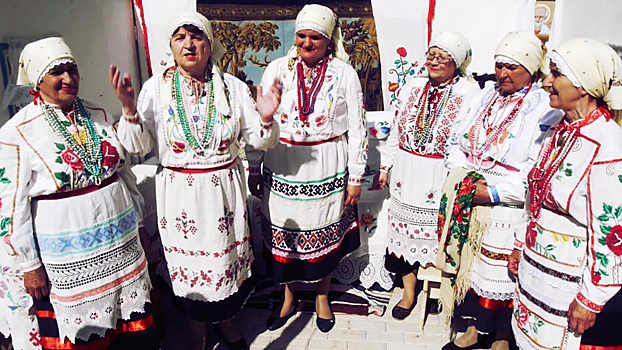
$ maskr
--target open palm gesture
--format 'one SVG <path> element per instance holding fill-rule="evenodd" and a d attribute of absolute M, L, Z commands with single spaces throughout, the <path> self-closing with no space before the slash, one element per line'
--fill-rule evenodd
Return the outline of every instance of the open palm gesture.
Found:
<path fill-rule="evenodd" d="M 114 90 L 116 95 L 120 101 L 125 115 L 132 116 L 136 115 L 135 91 L 132 86 L 131 77 L 129 73 L 125 73 L 121 78 L 121 71 L 114 65 L 110 65 L 109 75 L 111 84 Z"/>
<path fill-rule="evenodd" d="M 271 122 L 273 119 L 273 115 L 276 111 L 280 103 L 281 99 L 281 82 L 277 77 L 274 81 L 268 93 L 264 96 L 262 87 L 257 85 L 257 109 L 263 121 L 267 123 Z"/>

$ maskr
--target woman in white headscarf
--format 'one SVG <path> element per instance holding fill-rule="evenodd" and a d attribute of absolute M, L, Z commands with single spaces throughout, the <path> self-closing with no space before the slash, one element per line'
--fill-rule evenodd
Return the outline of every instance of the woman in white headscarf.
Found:
<path fill-rule="evenodd" d="M 225 50 L 213 33 L 211 23 L 198 12 L 188 12 L 177 16 L 170 30 L 169 39 L 172 58 L 164 72 L 149 79 L 144 85 L 136 103 L 128 73 L 123 78 L 117 68 L 111 65 L 111 82 L 122 104 L 123 115 L 118 128 L 119 138 L 130 152 L 145 155 L 155 148 L 161 167 L 156 179 L 157 203 L 160 236 L 164 252 L 157 268 L 163 287 L 173 299 L 175 307 L 192 320 L 193 348 L 203 350 L 205 346 L 206 322 L 217 323 L 224 339 L 230 349 L 246 349 L 248 344 L 232 327 L 231 319 L 242 307 L 254 286 L 251 269 L 254 260 L 246 210 L 246 184 L 242 162 L 238 157 L 241 137 L 251 148 L 263 150 L 273 147 L 278 141 L 279 127 L 271 121 L 280 99 L 280 83 L 272 80 L 267 87 L 265 97 L 261 93 L 256 105 L 246 84 L 233 76 L 220 71 L 217 64 Z"/>
<path fill-rule="evenodd" d="M 622 226 L 622 129 L 615 123 L 614 114 L 622 110 L 621 59 L 609 45 L 594 39 L 578 38 L 562 44 L 550 54 L 550 75 L 542 84 L 549 89 L 551 107 L 561 109 L 565 114 L 563 122 L 548 133 L 535 165 L 529 174 L 529 210 L 530 220 L 525 234 L 517 237 L 517 243 L 510 260 L 510 271 L 518 275 L 517 296 L 512 325 L 519 347 L 525 349 L 618 349 L 622 347 L 619 323 L 622 312 Z"/>
<path fill-rule="evenodd" d="M 357 73 L 348 63 L 348 57 L 344 49 L 337 17 L 329 8 L 319 5 L 305 5 L 296 18 L 295 46 L 291 48 L 287 56 L 274 61 L 267 67 L 261 83 L 266 88 L 276 77 L 282 81 L 282 102 L 276 115 L 281 128 L 280 143 L 263 156 L 263 181 L 260 169 L 263 155 L 248 152 L 251 172 L 249 180 L 252 193 L 263 197 L 262 213 L 264 242 L 270 254 L 276 283 L 286 284 L 282 306 L 268 321 L 269 329 L 274 330 L 283 326 L 288 318 L 295 314 L 297 305 L 294 299 L 294 281 L 318 282 L 316 299 L 317 321 L 320 330 L 327 333 L 335 322 L 327 297 L 332 273 L 342 258 L 357 249 L 360 244 L 356 211 L 367 157 L 366 126 L 362 91 Z"/>
<path fill-rule="evenodd" d="M 18 80 L 19 85 L 33 86 L 34 101 L 22 109 L 0 129 L 0 212 L 3 249 L 10 255 L 13 272 L 5 269 L 3 260 L 3 273 L 23 274 L 23 285 L 34 301 L 34 308 L 40 329 L 40 335 L 33 329 L 30 337 L 16 341 L 36 340 L 43 349 L 104 348 L 108 347 L 158 349 L 157 339 L 149 307 L 151 285 L 147 271 L 147 262 L 139 237 L 143 200 L 138 191 L 123 148 L 114 130 L 112 115 L 78 97 L 80 78 L 78 67 L 70 49 L 61 38 L 51 37 L 28 44 L 21 53 Z"/>
<path fill-rule="evenodd" d="M 410 314 L 416 303 L 415 296 L 416 270 L 419 265 L 424 266 L 435 263 L 438 246 L 436 231 L 441 188 L 447 172 L 443 160 L 451 129 L 459 124 L 460 117 L 481 90 L 467 71 L 472 58 L 471 46 L 462 35 L 452 32 L 445 32 L 438 35 L 430 42 L 426 57 L 427 77 L 414 79 L 402 89 L 398 97 L 398 109 L 386 147 L 381 155 L 381 167 L 376 188 L 382 190 L 387 185 L 389 170 L 391 171 L 391 206 L 389 210 L 389 227 L 385 265 L 388 270 L 401 276 L 404 284 L 404 293 L 401 301 L 393 308 L 392 314 L 395 319 L 404 319 Z"/>
<path fill-rule="evenodd" d="M 515 32 L 507 34 L 497 47 L 495 54 L 495 67 L 496 83 L 488 85 L 471 105 L 465 117 L 451 138 L 445 164 L 451 171 L 444 186 L 439 213 L 439 254 L 436 266 L 446 273 L 441 286 L 443 310 L 449 317 L 453 316 L 453 309 L 457 304 L 456 315 L 469 320 L 469 328 L 465 334 L 447 345 L 442 349 L 465 349 L 488 348 L 492 345 L 492 349 L 508 349 L 511 341 L 511 318 L 514 283 L 507 273 L 507 259 L 513 248 L 515 234 L 525 229 L 526 217 L 524 209 L 526 176 L 535 161 L 544 132 L 562 117 L 549 106 L 546 92 L 539 87 L 538 82 L 542 74 L 545 49 L 540 41 L 532 32 Z M 471 205 L 473 213 L 469 224 Z"/>

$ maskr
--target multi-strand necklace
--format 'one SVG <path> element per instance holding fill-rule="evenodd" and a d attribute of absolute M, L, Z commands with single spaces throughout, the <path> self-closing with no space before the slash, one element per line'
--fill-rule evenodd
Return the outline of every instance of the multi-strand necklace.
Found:
<path fill-rule="evenodd" d="M 209 77 L 208 105 L 206 109 L 206 114 L 203 120 L 203 126 L 198 128 L 194 119 L 190 121 L 186 112 L 191 110 L 189 98 L 190 93 L 184 90 L 184 84 L 180 84 L 180 75 L 178 69 L 173 76 L 173 87 L 172 91 L 173 97 L 176 101 L 177 109 L 177 113 L 186 139 L 188 143 L 198 155 L 203 156 L 210 145 L 213 137 L 215 120 L 217 114 L 214 101 L 214 97 L 213 78 Z M 195 96 L 198 104 L 201 96 Z"/>
<path fill-rule="evenodd" d="M 414 133 L 413 138 L 413 142 L 411 146 L 413 151 L 423 152 L 432 138 L 433 130 L 437 120 L 439 120 L 447 103 L 453 94 L 453 82 L 441 92 L 436 89 L 432 88 L 431 83 L 428 81 L 419 99 L 417 107 Z"/>
<path fill-rule="evenodd" d="M 322 61 L 322 62 L 319 68 L 319 72 L 313 77 L 309 91 L 307 91 L 305 80 L 306 80 L 303 63 L 301 59 L 297 65 L 298 98 L 299 119 L 305 124 L 308 124 L 308 118 L 313 113 L 316 100 L 324 81 L 328 62 L 328 57 Z"/>
<path fill-rule="evenodd" d="M 496 122 L 498 113 L 502 113 L 505 109 L 511 96 L 502 97 L 497 90 L 489 103 L 478 116 L 475 121 L 475 127 L 469 131 L 469 137 L 471 154 L 477 167 L 481 168 L 483 161 L 482 156 L 490 147 L 494 142 L 499 140 L 502 134 L 506 132 L 509 127 L 515 120 L 519 112 L 526 97 L 534 84 L 530 84 L 523 96 L 519 99 L 510 113 L 503 121 L 495 126 L 493 121 L 491 121 L 492 111 L 493 107 L 499 98 L 504 98 L 503 104 L 497 111 L 494 118 Z M 483 144 L 479 145 L 480 130 L 486 126 L 486 137 Z"/>
<path fill-rule="evenodd" d="M 101 140 L 94 126 L 90 115 L 79 98 L 76 98 L 73 104 L 74 109 L 73 118 L 76 127 L 81 126 L 86 129 L 85 138 L 85 142 L 79 142 L 67 131 L 67 127 L 62 123 L 56 111 L 48 104 L 42 104 L 45 119 L 56 135 L 60 138 L 67 148 L 74 152 L 80 159 L 84 165 L 85 169 L 89 174 L 90 179 L 97 185 L 101 184 L 102 165 L 103 155 L 102 157 Z M 78 137 L 80 140 L 80 130 L 77 130 Z"/>

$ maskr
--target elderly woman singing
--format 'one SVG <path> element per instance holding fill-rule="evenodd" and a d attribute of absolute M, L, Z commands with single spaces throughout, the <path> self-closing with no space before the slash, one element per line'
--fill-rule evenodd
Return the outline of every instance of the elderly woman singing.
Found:
<path fill-rule="evenodd" d="M 513 248 L 515 234 L 525 229 L 526 217 L 524 209 L 526 177 L 536 158 L 544 132 L 561 118 L 561 113 L 556 113 L 549 107 L 546 92 L 538 86 L 546 50 L 534 33 L 514 32 L 507 35 L 498 45 L 495 54 L 495 67 L 496 83 L 486 87 L 470 107 L 467 115 L 451 139 L 445 165 L 451 170 L 444 186 L 439 209 L 439 227 L 440 249 L 436 266 L 446 273 L 441 288 L 443 306 L 450 317 L 456 303 L 456 316 L 468 319 L 469 327 L 466 333 L 443 349 L 470 349 L 487 348 L 508 349 L 512 340 L 510 323 L 514 293 L 514 281 L 508 276 L 507 259 Z"/>
<path fill-rule="evenodd" d="M 263 204 L 264 242 L 272 257 L 275 282 L 285 285 L 284 299 L 280 309 L 268 319 L 268 327 L 272 330 L 282 327 L 287 319 L 296 313 L 296 302 L 294 298 L 294 282 L 317 282 L 316 311 L 318 328 L 326 333 L 336 324 L 328 299 L 331 275 L 341 259 L 358 248 L 360 239 L 357 229 L 356 207 L 360 194 L 367 154 L 366 128 L 361 87 L 356 71 L 348 64 L 348 57 L 344 50 L 338 19 L 329 8 L 319 5 L 305 5 L 296 18 L 295 44 L 285 57 L 275 60 L 266 68 L 261 84 L 268 87 L 276 77 L 283 82 L 283 99 L 277 116 L 282 130 L 280 143 L 263 158 Z M 262 195 L 257 185 L 262 183 L 260 170 L 262 158 L 255 153 L 250 154 L 251 175 L 249 181 L 255 194 Z"/>
<path fill-rule="evenodd" d="M 542 83 L 550 92 L 550 106 L 564 111 L 565 115 L 562 123 L 548 134 L 544 142 L 537 162 L 529 174 L 529 223 L 525 234 L 518 236 L 508 267 L 514 274 L 518 274 L 517 295 L 512 324 L 517 343 L 522 349 L 620 349 L 622 345 L 619 323 L 622 315 L 622 226 L 622 131 L 613 118 L 622 109 L 621 62 L 616 52 L 606 44 L 593 39 L 579 38 L 565 43 L 551 52 L 551 75 Z"/>
<path fill-rule="evenodd" d="M 254 286 L 251 269 L 254 260 L 246 210 L 246 184 L 242 162 L 238 157 L 241 137 L 252 149 L 265 150 L 278 143 L 279 127 L 271 121 L 280 100 L 280 82 L 271 80 L 265 96 L 258 87 L 258 104 L 253 100 L 246 84 L 231 75 L 221 73 L 216 62 L 224 53 L 224 48 L 213 34 L 210 22 L 197 12 L 188 12 L 176 18 L 170 30 L 169 37 L 172 59 L 164 72 L 149 79 L 143 87 L 136 104 L 129 75 L 122 76 L 116 67 L 111 66 L 111 82 L 122 104 L 124 114 L 118 127 L 119 138 L 130 152 L 145 155 L 155 147 L 161 167 L 156 179 L 159 228 L 164 254 L 157 268 L 163 287 L 170 294 L 177 309 L 192 320 L 193 348 L 203 350 L 205 345 L 205 322 L 217 323 L 225 341 L 230 349 L 246 349 L 247 345 L 243 338 L 232 328 L 231 319 L 242 307 Z"/>
<path fill-rule="evenodd" d="M 23 272 L 25 291 L 34 298 L 34 307 L 40 328 L 41 348 L 56 349 L 124 347 L 157 348 L 150 327 L 153 322 L 149 309 L 151 284 L 147 272 L 147 262 L 138 234 L 142 200 L 126 160 L 126 155 L 113 128 L 113 118 L 108 112 L 78 98 L 80 73 L 70 49 L 61 38 L 47 38 L 27 45 L 21 53 L 18 84 L 34 86 L 34 101 L 25 107 L 0 129 L 0 188 L 3 246 L 11 256 L 14 266 Z"/>
<path fill-rule="evenodd" d="M 416 268 L 421 265 L 425 266 L 436 262 L 438 245 L 436 233 L 440 192 L 447 173 L 443 161 L 446 150 L 446 145 L 452 129 L 458 127 L 461 117 L 481 90 L 467 71 L 472 57 L 471 46 L 461 34 L 446 31 L 436 36 L 430 43 L 426 56 L 427 78 L 417 78 L 403 88 L 398 99 L 399 108 L 387 144 L 386 151 L 382 153 L 380 172 L 378 178 L 378 188 L 383 190 L 388 180 L 388 171 L 391 170 L 392 181 L 391 192 L 391 206 L 389 210 L 389 235 L 385 267 L 402 278 L 404 289 L 402 299 L 393 309 L 392 314 L 395 319 L 405 319 L 415 307 Z"/>

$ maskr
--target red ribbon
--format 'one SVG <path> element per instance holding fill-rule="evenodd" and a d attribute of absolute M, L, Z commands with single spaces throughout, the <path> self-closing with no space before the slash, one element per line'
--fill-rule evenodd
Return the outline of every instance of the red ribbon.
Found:
<path fill-rule="evenodd" d="M 33 101 L 35 105 L 38 105 L 40 100 L 42 104 L 43 102 L 43 101 L 39 90 L 29 90 L 29 92 L 33 97 Z"/>

